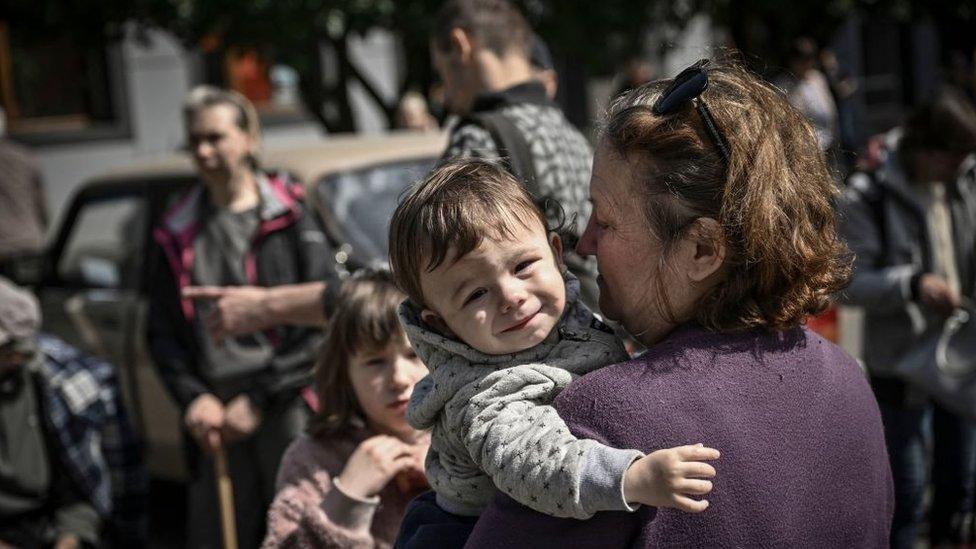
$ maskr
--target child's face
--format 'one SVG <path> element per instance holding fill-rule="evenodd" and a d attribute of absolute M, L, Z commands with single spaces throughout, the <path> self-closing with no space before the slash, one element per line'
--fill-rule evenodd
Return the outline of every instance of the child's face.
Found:
<path fill-rule="evenodd" d="M 358 402 L 372 428 L 380 432 L 405 437 L 414 431 L 406 421 L 406 408 L 415 384 L 427 374 L 427 369 L 415 353 L 407 340 L 404 338 L 381 349 L 358 353 L 351 357 L 349 363 L 349 378 Z"/>
<path fill-rule="evenodd" d="M 422 273 L 421 288 L 430 309 L 423 310 L 422 317 L 425 322 L 446 335 L 458 338 L 477 350 L 489 354 L 506 354 L 525 350 L 542 342 L 556 325 L 562 315 L 566 301 L 564 280 L 561 273 L 561 244 L 558 236 L 548 237 L 541 223 L 534 223 L 532 230 L 517 226 L 511 240 L 495 241 L 487 238 L 474 250 L 452 263 L 453 254 L 433 271 Z"/>

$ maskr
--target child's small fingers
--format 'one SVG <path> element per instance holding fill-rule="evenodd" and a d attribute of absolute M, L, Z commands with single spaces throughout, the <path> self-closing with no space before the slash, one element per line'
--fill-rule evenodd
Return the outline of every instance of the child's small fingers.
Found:
<path fill-rule="evenodd" d="M 698 462 L 686 462 L 682 464 L 681 471 L 686 478 L 711 478 L 716 476 L 716 471 L 714 467 L 708 463 Z"/>
<path fill-rule="evenodd" d="M 683 494 L 698 495 L 704 495 L 708 493 L 712 490 L 713 486 L 712 482 L 706 480 L 694 479 L 686 479 L 679 482 L 676 487 L 677 491 Z"/>
<path fill-rule="evenodd" d="M 718 450 L 700 445 L 689 445 L 689 446 L 678 447 L 678 454 L 682 459 L 687 461 L 696 460 L 712 460 L 719 459 L 721 455 Z"/>
<path fill-rule="evenodd" d="M 709 505 L 708 500 L 696 500 L 686 496 L 678 495 L 675 498 L 675 508 L 690 513 L 699 513 L 707 509 Z"/>

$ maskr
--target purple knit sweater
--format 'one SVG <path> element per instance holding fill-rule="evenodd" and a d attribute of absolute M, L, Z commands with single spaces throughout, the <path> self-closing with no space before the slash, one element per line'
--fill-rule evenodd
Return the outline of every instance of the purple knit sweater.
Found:
<path fill-rule="evenodd" d="M 556 408 L 575 434 L 621 448 L 634 448 L 647 451 L 700 442 L 720 450 L 710 508 L 701 514 L 688 514 L 669 509 L 644 508 L 635 513 L 604 512 L 587 521 L 554 518 L 532 511 L 499 494 L 480 519 L 467 547 L 750 547 L 886 547 L 893 508 L 893 492 L 880 415 L 872 393 L 856 362 L 839 348 L 804 328 L 777 333 L 755 330 L 742 333 L 713 333 L 692 325 L 681 327 L 639 359 L 597 370 L 573 383 L 556 401 Z"/>

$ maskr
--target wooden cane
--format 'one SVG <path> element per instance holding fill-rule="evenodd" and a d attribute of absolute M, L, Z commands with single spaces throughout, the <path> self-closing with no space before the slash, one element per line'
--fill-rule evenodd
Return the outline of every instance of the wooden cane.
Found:
<path fill-rule="evenodd" d="M 236 524 L 232 482 L 228 473 L 226 453 L 222 445 L 214 455 L 214 464 L 219 503 L 223 544 L 224 549 L 238 549 L 236 530 Z"/>

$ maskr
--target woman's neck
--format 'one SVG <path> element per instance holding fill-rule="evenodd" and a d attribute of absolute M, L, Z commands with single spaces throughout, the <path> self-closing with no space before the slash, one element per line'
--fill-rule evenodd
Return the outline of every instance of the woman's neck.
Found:
<path fill-rule="evenodd" d="M 258 188 L 256 174 L 250 168 L 233 174 L 224 181 L 212 182 L 207 185 L 212 203 L 219 208 L 235 212 L 245 211 L 256 207 L 260 201 L 260 194 Z"/>

